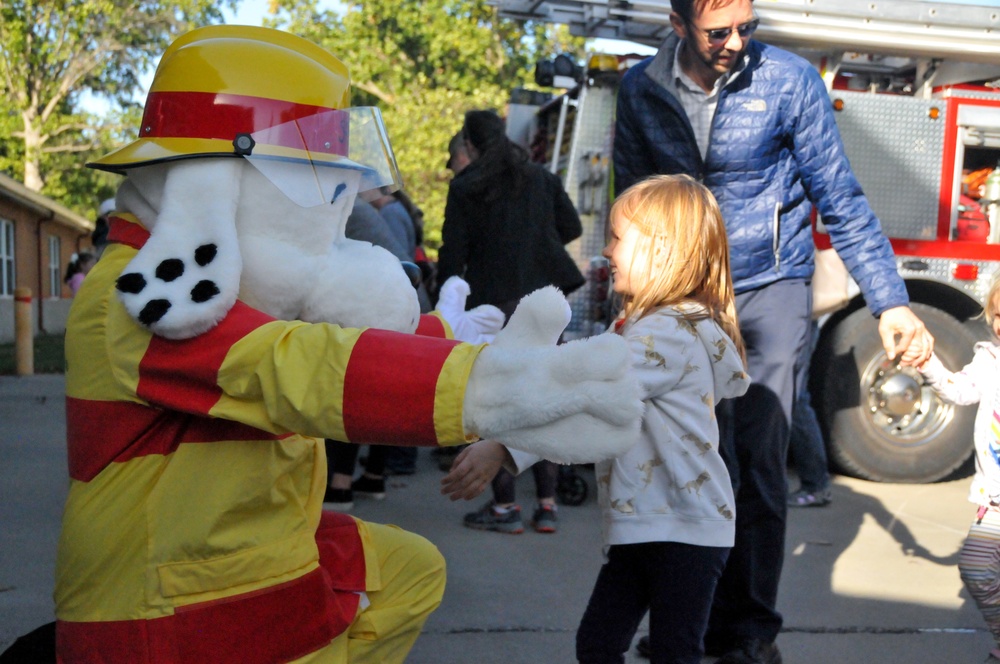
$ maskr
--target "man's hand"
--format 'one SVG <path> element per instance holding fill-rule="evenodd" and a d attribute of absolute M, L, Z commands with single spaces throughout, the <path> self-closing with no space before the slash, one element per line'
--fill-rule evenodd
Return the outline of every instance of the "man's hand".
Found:
<path fill-rule="evenodd" d="M 885 310 L 880 316 L 878 329 L 886 354 L 891 361 L 900 356 L 900 363 L 905 365 L 920 366 L 930 358 L 934 345 L 934 339 L 923 323 L 907 305 Z"/>
<path fill-rule="evenodd" d="M 460 499 L 469 500 L 476 498 L 487 488 L 505 461 L 510 458 L 507 449 L 500 443 L 490 440 L 484 440 L 472 444 L 465 448 L 455 459 L 448 474 L 441 481 L 441 493 L 448 496 L 453 502 Z"/>

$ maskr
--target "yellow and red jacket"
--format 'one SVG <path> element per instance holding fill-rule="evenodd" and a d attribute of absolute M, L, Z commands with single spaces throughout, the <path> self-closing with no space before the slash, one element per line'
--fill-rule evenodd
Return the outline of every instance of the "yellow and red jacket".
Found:
<path fill-rule="evenodd" d="M 273 661 L 300 655 L 321 646 L 348 627 L 357 607 L 357 591 L 371 589 L 372 569 L 364 564 L 364 524 L 321 512 L 327 477 L 322 436 L 354 442 L 433 446 L 465 443 L 461 415 L 465 386 L 479 347 L 435 337 L 276 320 L 240 302 L 210 331 L 189 340 L 168 340 L 151 334 L 131 318 L 115 295 L 115 281 L 149 234 L 134 218 L 123 216 L 112 221 L 111 244 L 86 280 L 73 305 L 67 327 L 66 405 L 70 486 L 59 547 L 55 593 L 59 652 L 62 661 L 185 661 L 184 652 L 229 652 L 227 661 Z M 425 317 L 418 331 L 447 336 L 447 327 L 437 317 Z"/>

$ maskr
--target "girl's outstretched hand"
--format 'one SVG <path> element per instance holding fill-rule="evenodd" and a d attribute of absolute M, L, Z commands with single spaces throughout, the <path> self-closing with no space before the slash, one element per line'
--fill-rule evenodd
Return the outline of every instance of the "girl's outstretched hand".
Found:
<path fill-rule="evenodd" d="M 483 440 L 467 446 L 455 459 L 448 474 L 441 480 L 441 493 L 448 496 L 453 502 L 460 499 L 471 500 L 483 493 L 509 456 L 507 449 L 497 441 Z"/>

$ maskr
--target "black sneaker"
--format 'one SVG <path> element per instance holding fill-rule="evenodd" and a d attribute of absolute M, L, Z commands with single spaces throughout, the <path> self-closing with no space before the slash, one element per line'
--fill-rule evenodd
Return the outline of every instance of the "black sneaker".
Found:
<path fill-rule="evenodd" d="M 535 531 L 541 533 L 555 533 L 557 530 L 557 515 L 555 506 L 551 505 L 542 505 L 540 504 L 534 512 L 531 523 Z"/>
<path fill-rule="evenodd" d="M 464 525 L 473 529 L 494 531 L 509 534 L 521 534 L 524 530 L 519 506 L 515 505 L 511 507 L 504 513 L 497 512 L 492 500 L 478 511 L 466 514 L 463 520 Z"/>
<path fill-rule="evenodd" d="M 351 489 L 352 492 L 361 496 L 377 500 L 383 500 L 386 495 L 384 478 L 373 478 L 363 475 L 352 482 Z"/>
<path fill-rule="evenodd" d="M 323 507 L 330 510 L 343 512 L 350 511 L 353 507 L 353 497 L 351 489 L 334 489 L 327 486 L 323 501 Z"/>
<path fill-rule="evenodd" d="M 779 650 L 774 642 L 767 642 L 760 639 L 752 638 L 741 641 L 737 647 L 716 660 L 716 664 L 782 664 L 782 658 Z"/>

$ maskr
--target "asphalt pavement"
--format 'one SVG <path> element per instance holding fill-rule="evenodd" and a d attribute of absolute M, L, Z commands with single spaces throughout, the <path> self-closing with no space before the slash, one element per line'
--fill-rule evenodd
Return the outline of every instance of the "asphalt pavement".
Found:
<path fill-rule="evenodd" d="M 975 508 L 965 500 L 969 478 L 927 485 L 888 485 L 836 476 L 831 506 L 790 510 L 785 565 L 778 605 L 786 620 L 778 641 L 786 664 L 916 663 L 957 664 L 984 662 L 993 642 L 976 607 L 962 587 L 957 570 L 958 552 Z M 599 525 L 592 471 L 583 467 L 577 472 L 589 483 L 590 495 L 580 507 L 561 506 L 559 533 L 507 535 L 469 530 L 461 525 L 462 514 L 478 507 L 483 500 L 452 503 L 439 494 L 440 472 L 428 450 L 420 450 L 416 475 L 390 478 L 387 499 L 379 501 L 356 500 L 354 514 L 362 519 L 395 524 L 426 536 L 438 545 L 448 562 L 448 585 L 442 605 L 430 618 L 407 661 L 414 664 L 528 664 L 573 662 L 575 631 L 601 562 Z M 67 487 L 62 376 L 0 377 L 0 653 L 18 636 L 54 619 L 52 602 L 53 570 L 60 518 Z M 530 472 L 518 479 L 518 495 L 525 512 L 530 513 L 534 490 Z M 640 662 L 632 650 L 625 661 Z"/>

